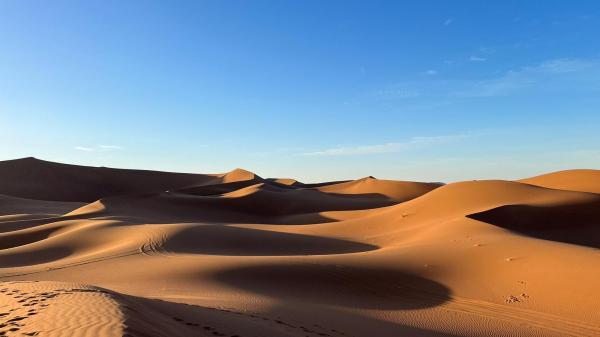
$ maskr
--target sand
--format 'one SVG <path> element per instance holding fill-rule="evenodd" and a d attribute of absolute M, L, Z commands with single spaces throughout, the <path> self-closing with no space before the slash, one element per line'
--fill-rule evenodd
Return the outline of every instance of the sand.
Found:
<path fill-rule="evenodd" d="M 562 171 L 516 181 L 494 180 L 468 181 L 448 184 L 383 180 L 370 178 L 307 185 L 292 178 L 264 178 L 240 168 L 224 174 L 189 174 L 76 166 L 27 158 L 0 162 L 0 336 L 222 336 L 235 337 L 296 336 L 367 337 L 382 336 L 600 336 L 600 170 Z"/>

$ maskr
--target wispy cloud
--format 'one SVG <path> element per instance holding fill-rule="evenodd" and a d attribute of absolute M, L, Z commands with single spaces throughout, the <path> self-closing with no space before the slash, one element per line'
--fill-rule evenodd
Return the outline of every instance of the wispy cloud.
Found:
<path fill-rule="evenodd" d="M 381 144 L 340 147 L 326 149 L 317 151 L 302 153 L 303 156 L 341 156 L 364 155 L 401 152 L 406 150 L 428 146 L 447 143 L 453 141 L 469 137 L 468 135 L 464 134 L 458 135 L 434 136 L 418 137 L 414 137 L 404 142 L 393 142 Z"/>
<path fill-rule="evenodd" d="M 96 150 L 95 149 L 91 147 L 77 146 L 75 146 L 74 149 L 81 151 L 91 152 Z"/>
<path fill-rule="evenodd" d="M 405 105 L 420 100 L 426 100 L 439 102 L 446 101 L 451 102 L 458 98 L 502 97 L 520 94 L 545 94 L 557 92 L 564 94 L 570 93 L 579 95 L 588 92 L 600 92 L 600 59 L 552 59 L 498 73 L 498 75 L 477 79 L 458 79 L 446 78 L 436 73 L 427 71 L 422 73 L 437 76 L 423 76 L 413 81 L 400 82 L 376 92 L 375 99 L 382 101 L 398 101 L 410 99 L 410 102 L 401 102 Z"/>
<path fill-rule="evenodd" d="M 429 75 L 436 75 L 438 72 L 435 70 L 431 69 L 426 71 L 425 70 L 424 74 Z"/>
<path fill-rule="evenodd" d="M 401 87 L 396 88 L 391 88 L 380 90 L 375 93 L 375 97 L 381 99 L 401 99 L 412 98 L 416 97 L 420 95 L 418 91 L 413 89 L 405 88 L 399 88 Z"/>
<path fill-rule="evenodd" d="M 544 73 L 551 74 L 561 74 L 585 71 L 600 65 L 599 62 L 595 61 L 575 59 L 557 59 L 548 61 L 542 63 L 536 67 L 530 67 L 524 68 L 524 70 Z"/>
<path fill-rule="evenodd" d="M 477 81 L 471 82 L 467 82 L 463 88 L 458 87 L 457 89 L 450 93 L 451 96 L 456 97 L 468 98 L 485 97 L 494 97 L 507 96 L 522 89 L 529 87 L 535 83 L 535 79 L 522 76 L 518 73 L 509 73 L 499 78 Z"/>
<path fill-rule="evenodd" d="M 99 145 L 98 148 L 106 150 L 117 150 L 122 149 L 122 147 L 117 145 Z"/>
<path fill-rule="evenodd" d="M 97 145 L 95 146 L 75 146 L 74 149 L 79 151 L 90 152 L 104 152 L 109 151 L 118 150 L 122 149 L 122 147 L 117 145 Z"/>
<path fill-rule="evenodd" d="M 470 56 L 469 61 L 476 62 L 481 62 L 486 61 L 486 58 L 478 56 Z"/>
<path fill-rule="evenodd" d="M 593 82 L 597 83 L 600 76 L 600 61 L 596 60 L 566 59 L 555 59 L 546 61 L 535 65 L 523 67 L 519 69 L 509 71 L 499 77 L 490 79 L 471 82 L 467 83 L 463 89 L 455 91 L 453 95 L 463 97 L 481 97 L 506 96 L 528 88 L 544 88 L 548 89 L 557 86 L 568 89 L 570 81 L 572 85 L 579 83 L 579 90 L 586 88 L 592 88 L 597 87 L 591 84 L 583 86 L 584 82 Z"/>
<path fill-rule="evenodd" d="M 443 26 L 448 26 L 454 22 L 454 20 L 450 18 L 446 20 L 445 20 L 443 24 L 445 25 Z"/>

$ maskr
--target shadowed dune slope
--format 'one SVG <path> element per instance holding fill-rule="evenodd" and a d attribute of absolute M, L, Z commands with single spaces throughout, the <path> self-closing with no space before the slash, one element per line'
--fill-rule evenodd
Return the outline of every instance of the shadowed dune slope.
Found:
<path fill-rule="evenodd" d="M 281 256 L 304 255 L 322 255 L 352 253 L 374 250 L 379 247 L 367 244 L 345 240 L 300 234 L 287 233 L 271 231 L 227 226 L 207 226 L 191 226 L 167 238 L 162 246 L 165 251 L 177 253 L 186 253 L 239 256 Z"/>
<path fill-rule="evenodd" d="M 173 173 L 153 171 L 119 169 L 71 165 L 40 160 L 35 158 L 25 158 L 14 160 L 0 161 L 0 194 L 4 194 L 18 197 L 43 200 L 91 202 L 106 196 L 125 194 L 153 192 L 211 181 L 215 177 L 198 174 Z"/>
<path fill-rule="evenodd" d="M 374 195 L 354 195 L 332 194 L 310 189 L 290 189 L 286 186 L 282 187 L 273 185 L 269 183 L 261 183 L 242 188 L 220 195 L 201 195 L 209 193 L 207 189 L 196 187 L 192 189 L 192 193 L 203 193 L 199 195 L 178 193 L 166 193 L 135 196 L 128 196 L 105 198 L 80 208 L 68 214 L 72 216 L 106 216 L 110 215 L 142 217 L 147 218 L 149 222 L 162 221 L 203 221 L 255 223 L 297 223 L 326 222 L 331 221 L 318 213 L 330 211 L 362 210 L 388 206 L 396 203 L 385 198 Z M 294 216 L 304 215 L 300 218 Z"/>
<path fill-rule="evenodd" d="M 438 283 L 408 273 L 393 269 L 358 267 L 339 265 L 334 266 L 303 264 L 275 264 L 273 265 L 255 265 L 221 272 L 214 276 L 219 280 L 236 287 L 250 290 L 280 299 L 291 300 L 300 300 L 335 305 L 343 307 L 354 307 L 404 310 L 421 308 L 439 305 L 449 299 L 450 290 Z M 369 285 L 369 291 L 365 292 L 364 286 Z"/>
<path fill-rule="evenodd" d="M 468 215 L 469 218 L 485 222 L 531 236 L 555 241 L 571 243 L 600 248 L 600 196 L 589 196 L 588 200 L 574 200 L 569 198 L 553 203 L 527 204 L 516 204 L 500 206 L 486 211 Z"/>
<path fill-rule="evenodd" d="M 77 208 L 84 206 L 84 203 L 78 202 L 65 202 L 49 201 L 29 199 L 0 195 L 0 217 L 14 215 L 34 215 L 38 214 L 47 215 L 61 215 L 69 212 Z"/>

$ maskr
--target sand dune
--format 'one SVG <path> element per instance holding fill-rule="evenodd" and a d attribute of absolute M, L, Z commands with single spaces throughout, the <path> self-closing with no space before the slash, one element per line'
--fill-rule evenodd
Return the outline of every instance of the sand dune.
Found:
<path fill-rule="evenodd" d="M 43 217 L 58 216 L 71 211 L 76 208 L 84 206 L 84 203 L 76 202 L 64 202 L 50 201 L 27 199 L 2 195 L 0 195 L 0 215 L 0 220 L 33 218 L 38 217 Z"/>
<path fill-rule="evenodd" d="M 45 161 L 34 158 L 25 158 L 0 162 L 0 194 L 41 200 L 91 202 L 103 197 L 124 194 L 153 192 L 160 191 L 170 188 L 179 187 L 211 181 L 215 177 L 206 175 L 118 169 L 99 167 L 85 167 Z"/>
<path fill-rule="evenodd" d="M 371 194 L 375 196 L 384 196 L 396 202 L 401 202 L 413 199 L 443 185 L 440 183 L 424 183 L 382 180 L 376 179 L 372 177 L 367 177 L 362 179 L 319 187 L 318 190 L 329 193 L 354 195 L 359 194 L 366 195 Z"/>
<path fill-rule="evenodd" d="M 330 336 L 334 337 L 409 336 L 600 336 L 600 291 L 596 285 L 600 268 L 600 175 L 594 170 L 563 171 L 517 181 L 487 180 L 446 184 L 381 180 L 370 177 L 351 181 L 305 184 L 293 179 L 264 178 L 240 168 L 224 174 L 184 174 L 74 166 L 29 159 L 0 162 L 0 302 L 0 336 Z"/>
<path fill-rule="evenodd" d="M 558 189 L 596 193 L 600 193 L 600 170 L 570 170 L 555 172 L 538 176 L 520 180 L 521 182 L 544 187 Z"/>

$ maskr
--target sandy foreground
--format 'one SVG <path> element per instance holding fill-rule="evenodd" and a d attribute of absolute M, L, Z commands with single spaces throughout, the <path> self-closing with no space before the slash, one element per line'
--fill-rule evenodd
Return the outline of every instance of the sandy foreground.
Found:
<path fill-rule="evenodd" d="M 600 336 L 600 170 L 561 171 L 518 181 L 486 180 L 445 184 L 383 180 L 371 178 L 308 185 L 291 179 L 264 179 L 241 168 L 225 174 L 203 175 L 76 166 L 26 158 L 0 162 L 0 336 L 118 336 L 155 337 L 202 336 L 255 337 L 490 336 Z"/>

